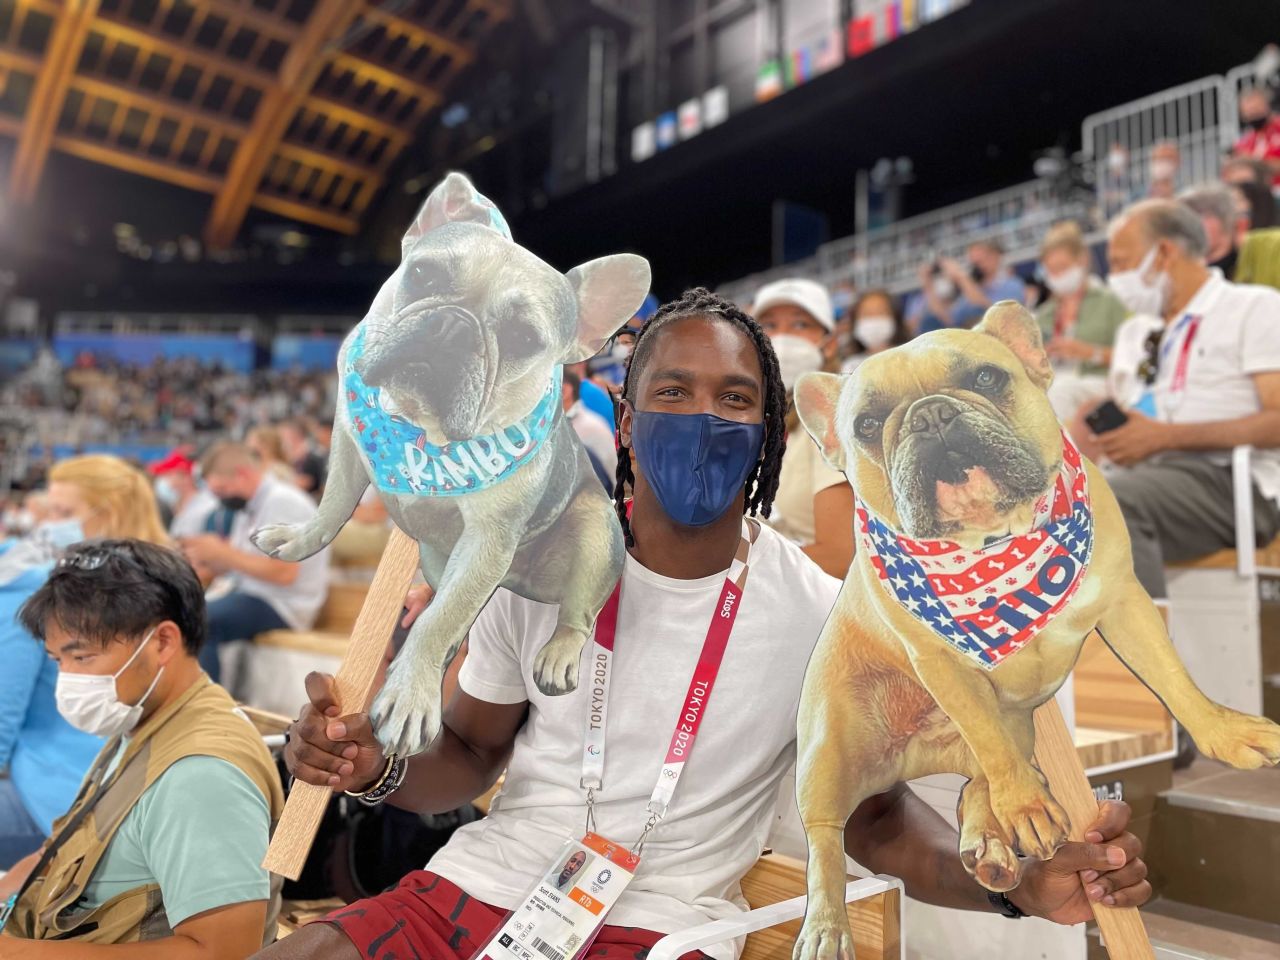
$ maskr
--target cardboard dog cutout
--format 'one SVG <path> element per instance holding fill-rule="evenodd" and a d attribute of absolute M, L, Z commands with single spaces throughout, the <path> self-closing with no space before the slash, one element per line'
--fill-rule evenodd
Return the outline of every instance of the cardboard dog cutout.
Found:
<path fill-rule="evenodd" d="M 644 301 L 651 276 L 646 260 L 626 253 L 594 260 L 562 274 L 517 244 L 500 213 L 463 175 L 453 173 L 432 192 L 403 239 L 401 264 L 381 288 L 368 313 L 345 340 L 337 360 L 340 384 L 327 483 L 316 517 L 305 524 L 266 526 L 253 539 L 270 556 L 298 562 L 331 542 L 372 483 L 397 527 L 416 541 L 422 574 L 437 593 L 392 663 L 370 714 L 378 737 L 388 752 L 403 756 L 424 751 L 441 727 L 441 678 L 482 607 L 500 585 L 534 601 L 559 604 L 559 623 L 534 664 L 535 683 L 549 696 L 576 688 L 580 651 L 623 567 L 624 545 L 613 509 L 562 409 L 561 366 L 593 357 Z"/>
<path fill-rule="evenodd" d="M 808 911 L 795 954 L 804 960 L 854 955 L 842 895 L 845 882 L 844 825 L 859 803 L 899 782 L 938 773 L 960 773 L 969 779 L 959 801 L 960 859 L 978 882 L 991 891 L 1009 891 L 1020 882 L 1020 855 L 1048 859 L 1065 842 L 1073 825 L 1034 761 L 1033 711 L 1051 698 L 1072 670 L 1086 635 L 1093 629 L 1184 725 L 1204 754 L 1244 769 L 1280 761 L 1280 726 L 1210 702 L 1184 670 L 1156 608 L 1134 575 L 1125 522 L 1102 473 L 1080 453 L 1054 416 L 1045 392 L 1053 376 L 1036 321 L 1023 307 L 1009 300 L 991 307 L 977 329 L 935 331 L 865 361 L 850 377 L 808 373 L 798 381 L 795 397 L 800 418 L 833 467 L 846 473 L 856 493 L 856 556 L 806 673 L 798 721 L 798 803 L 808 842 Z"/>

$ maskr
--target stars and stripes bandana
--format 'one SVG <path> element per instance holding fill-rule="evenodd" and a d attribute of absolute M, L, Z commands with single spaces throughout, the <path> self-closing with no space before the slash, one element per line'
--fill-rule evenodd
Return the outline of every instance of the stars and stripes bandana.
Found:
<path fill-rule="evenodd" d="M 972 551 L 945 540 L 913 540 L 901 534 L 857 500 L 856 511 L 860 548 L 865 551 L 887 593 L 950 645 L 989 671 L 1026 646 L 1070 601 L 1081 582 L 1091 557 L 1093 525 L 1086 475 L 1080 452 L 1063 432 L 1063 463 L 1052 491 L 1037 502 L 1033 529 Z"/>
<path fill-rule="evenodd" d="M 534 453 L 549 434 L 561 396 L 562 367 L 556 365 L 546 391 L 529 416 L 492 434 L 437 445 L 429 441 L 422 429 L 384 407 L 380 389 L 368 386 L 355 370 L 355 363 L 363 354 L 364 330 L 359 331 L 347 351 L 342 387 L 356 441 L 368 463 L 375 486 L 382 492 L 426 496 L 456 496 L 487 488 L 511 476 Z"/>

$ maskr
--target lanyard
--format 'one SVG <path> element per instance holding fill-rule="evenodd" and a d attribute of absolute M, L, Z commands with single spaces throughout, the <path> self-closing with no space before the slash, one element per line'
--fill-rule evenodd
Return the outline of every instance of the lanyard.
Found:
<path fill-rule="evenodd" d="M 635 848 L 637 853 L 648 834 L 665 815 L 694 744 L 717 678 L 730 635 L 739 609 L 749 569 L 750 529 L 744 519 L 742 540 L 727 574 L 671 738 L 665 759 L 648 803 L 649 819 Z M 605 756 L 605 735 L 608 699 L 621 589 L 619 580 L 597 619 L 594 634 L 594 655 L 592 663 L 590 701 L 585 730 L 581 785 L 587 792 L 587 830 L 594 830 L 594 807 L 596 791 L 602 788 Z"/>
<path fill-rule="evenodd" d="M 1173 337 L 1181 334 L 1178 356 L 1168 389 L 1168 401 L 1177 401 L 1169 405 L 1174 406 L 1181 401 L 1180 395 L 1185 389 L 1187 374 L 1192 347 L 1202 320 L 1202 315 L 1185 314 L 1174 329 L 1171 336 L 1161 348 L 1162 359 L 1168 354 L 1173 345 Z"/>

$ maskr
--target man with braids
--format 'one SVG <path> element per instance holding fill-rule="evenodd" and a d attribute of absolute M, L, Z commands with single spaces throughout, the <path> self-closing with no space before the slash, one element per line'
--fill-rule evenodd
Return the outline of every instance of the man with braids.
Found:
<path fill-rule="evenodd" d="M 595 832 L 627 845 L 643 840 L 641 865 L 584 957 L 640 959 L 662 934 L 742 910 L 739 881 L 759 857 L 773 826 L 781 788 L 795 759 L 795 723 L 802 676 L 839 586 L 793 545 L 751 517 L 769 515 L 785 441 L 785 395 L 775 355 L 760 327 L 732 305 L 701 288 L 660 309 L 636 340 L 620 399 L 616 504 L 629 548 L 621 584 L 598 620 L 575 693 L 543 697 L 532 680 L 532 660 L 554 628 L 557 610 L 499 589 L 473 626 L 457 692 L 447 702 L 442 733 L 426 752 L 412 758 L 389 802 L 422 813 L 452 810 L 482 794 L 507 770 L 485 820 L 460 828 L 428 865 L 385 894 L 353 904 L 285 939 L 261 955 L 276 958 L 471 958 L 553 864 L 565 840 L 580 837 L 591 808 Z M 863 804 L 847 824 L 848 850 L 866 868 L 903 877 L 912 896 L 950 907 L 996 909 L 959 863 L 955 833 L 912 792 L 900 786 Z M 1090 886 L 1089 896 L 1136 904 L 1149 896 L 1137 839 L 1125 832 L 1129 808 L 1110 803 L 1092 827 L 1090 844 L 1067 844 L 1053 861 L 1031 865 L 1011 899 L 1023 912 L 1078 923 L 1090 914 L 1079 873 Z M 308 677 L 310 703 L 294 726 L 285 755 L 292 774 L 305 781 L 359 793 L 382 781 L 389 766 L 364 714 L 339 717 L 328 676 Z M 669 744 L 684 762 L 675 792 L 655 788 Z M 696 743 L 672 736 L 696 712 Z M 613 640 L 605 691 L 596 665 Z M 705 668 L 713 637 L 720 637 L 718 670 Z M 734 957 L 734 943 L 707 948 L 719 960 Z M 727 632 L 706 626 L 727 617 Z"/>

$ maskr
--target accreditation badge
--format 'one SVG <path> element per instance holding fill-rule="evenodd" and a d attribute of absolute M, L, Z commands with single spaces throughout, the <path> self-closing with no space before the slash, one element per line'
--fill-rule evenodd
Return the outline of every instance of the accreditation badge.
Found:
<path fill-rule="evenodd" d="M 588 832 L 584 837 L 564 844 L 534 889 L 512 913 L 497 933 L 475 956 L 476 960 L 572 960 L 583 954 L 595 939 L 607 914 L 633 879 L 639 860 L 627 847 Z"/>

